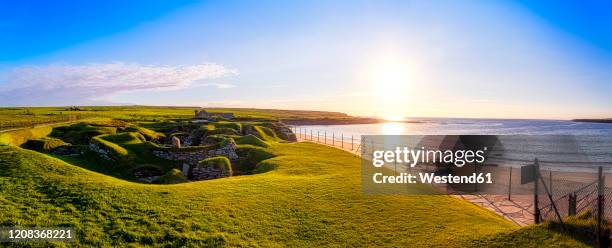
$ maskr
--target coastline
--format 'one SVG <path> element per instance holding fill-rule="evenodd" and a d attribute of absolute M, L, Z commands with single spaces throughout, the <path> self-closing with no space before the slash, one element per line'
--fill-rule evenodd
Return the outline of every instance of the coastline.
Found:
<path fill-rule="evenodd" d="M 612 123 L 612 118 L 608 118 L 610 119 L 574 119 L 571 121 L 577 122 L 581 122 L 598 123 Z"/>
<path fill-rule="evenodd" d="M 390 122 L 390 121 L 382 119 L 375 118 L 359 117 L 352 117 L 350 118 L 310 118 L 288 119 L 281 119 L 281 123 L 282 122 L 289 125 L 341 125 L 364 124 L 374 124 Z M 420 121 L 414 121 L 406 120 L 404 121 L 394 121 L 392 122 L 411 123 L 423 123 Z"/>

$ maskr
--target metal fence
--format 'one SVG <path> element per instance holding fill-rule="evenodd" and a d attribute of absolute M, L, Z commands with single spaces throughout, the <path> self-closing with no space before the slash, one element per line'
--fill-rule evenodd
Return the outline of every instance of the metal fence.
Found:
<path fill-rule="evenodd" d="M 587 167 L 592 169 L 578 172 L 556 170 L 542 162 L 542 166 L 539 170 L 540 179 L 535 182 L 521 183 L 521 167 L 499 167 L 499 173 L 505 174 L 500 182 L 495 183 L 498 189 L 494 195 L 480 194 L 479 196 L 492 201 L 507 201 L 499 205 L 506 208 L 510 203 L 525 216 L 530 216 L 532 223 L 536 222 L 536 214 L 539 214 L 539 220 L 558 220 L 561 216 L 561 221 L 568 216 L 589 212 L 595 217 L 602 216 L 597 220 L 606 220 L 612 222 L 612 180 L 606 181 L 605 173 L 598 172 L 598 167 Z M 385 146 L 371 141 L 366 141 L 362 144 L 361 136 L 347 135 L 340 132 L 333 132 L 294 126 L 292 128 L 298 140 L 308 141 L 328 145 L 349 151 L 356 154 L 360 154 L 362 150 L 367 150 Z M 603 170 L 599 166 L 599 171 Z"/>
<path fill-rule="evenodd" d="M 329 132 L 325 130 L 307 129 L 307 128 L 292 126 L 292 129 L 298 140 L 304 140 L 327 145 L 335 147 L 356 153 L 361 153 L 361 143 L 360 136 L 350 135 L 344 135 L 343 133 Z"/>

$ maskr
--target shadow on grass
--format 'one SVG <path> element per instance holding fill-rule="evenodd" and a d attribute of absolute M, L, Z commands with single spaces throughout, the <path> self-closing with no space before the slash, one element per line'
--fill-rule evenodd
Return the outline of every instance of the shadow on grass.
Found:
<path fill-rule="evenodd" d="M 548 230 L 572 237 L 572 238 L 585 244 L 594 246 L 596 243 L 597 222 L 591 211 L 587 211 L 575 216 L 567 217 L 562 223 L 558 221 L 551 221 L 546 224 Z M 602 224 L 602 233 L 603 238 L 601 241 L 604 247 L 610 247 L 610 227 L 608 222 L 604 220 Z"/>
<path fill-rule="evenodd" d="M 591 213 L 586 212 L 576 216 L 568 217 L 563 220 L 563 225 L 557 221 L 546 222 L 542 224 L 523 227 L 513 231 L 500 233 L 470 240 L 463 245 L 466 247 L 593 247 L 595 243 L 595 238 L 596 222 Z M 608 237 L 610 230 L 607 223 L 602 226 L 606 227 L 603 232 L 605 237 Z M 603 240 L 605 247 L 609 247 L 609 239 Z"/>

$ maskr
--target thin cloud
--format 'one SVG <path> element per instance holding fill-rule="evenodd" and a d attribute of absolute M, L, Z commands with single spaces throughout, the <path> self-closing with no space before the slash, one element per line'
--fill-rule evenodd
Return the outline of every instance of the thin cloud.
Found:
<path fill-rule="evenodd" d="M 43 66 L 27 66 L 14 68 L 6 73 L 4 82 L 0 87 L 1 103 L 6 105 L 33 104 L 49 102 L 64 102 L 75 101 L 80 102 L 100 99 L 123 92 L 146 90 L 170 90 L 187 88 L 195 86 L 211 86 L 219 88 L 230 88 L 234 85 L 206 81 L 210 80 L 235 75 L 237 71 L 218 64 L 212 63 L 182 66 L 146 65 L 131 63 L 115 62 L 117 63 L 76 65 L 55 64 Z"/>

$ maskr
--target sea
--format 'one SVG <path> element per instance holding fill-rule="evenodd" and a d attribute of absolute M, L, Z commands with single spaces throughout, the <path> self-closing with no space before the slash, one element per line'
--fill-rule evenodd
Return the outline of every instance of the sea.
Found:
<path fill-rule="evenodd" d="M 437 118 L 410 119 L 412 122 L 392 122 L 372 124 L 334 125 L 316 125 L 294 126 L 298 132 L 315 135 L 319 134 L 346 140 L 353 139 L 357 142 L 369 135 L 412 135 L 416 137 L 424 135 L 496 135 L 505 150 L 504 155 L 496 159 L 504 160 L 503 164 L 514 167 L 519 167 L 538 159 L 542 166 L 552 170 L 591 171 L 600 166 L 607 172 L 612 172 L 612 124 L 606 123 L 579 122 L 564 120 L 519 120 L 485 119 Z"/>

